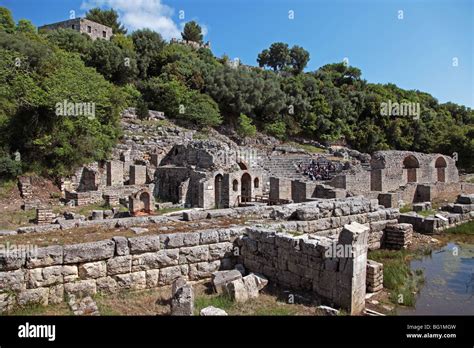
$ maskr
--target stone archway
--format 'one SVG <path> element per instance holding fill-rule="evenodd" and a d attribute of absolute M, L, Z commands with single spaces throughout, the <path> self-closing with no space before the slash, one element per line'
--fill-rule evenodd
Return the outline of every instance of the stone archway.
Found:
<path fill-rule="evenodd" d="M 440 182 L 446 182 L 446 175 L 445 173 L 447 165 L 446 160 L 443 158 L 445 157 L 439 157 L 436 159 L 435 166 L 437 174 L 437 181 Z"/>
<path fill-rule="evenodd" d="M 241 202 L 249 202 L 251 201 L 252 187 L 252 182 L 251 177 L 248 173 L 244 173 L 242 176 L 241 181 Z"/>
<path fill-rule="evenodd" d="M 150 214 L 153 210 L 153 199 L 151 194 L 148 189 L 142 189 L 129 197 L 129 211 L 132 216 L 147 214 Z"/>
<path fill-rule="evenodd" d="M 139 206 L 141 211 L 148 213 L 150 212 L 150 194 L 147 192 L 142 192 L 139 197 L 140 206 Z"/>
<path fill-rule="evenodd" d="M 223 189 L 223 177 L 221 174 L 217 174 L 215 177 L 214 183 L 215 197 L 215 207 L 218 209 L 223 207 L 222 199 Z"/>
<path fill-rule="evenodd" d="M 417 170 L 419 167 L 419 163 L 416 157 L 412 155 L 410 155 L 404 158 L 403 165 L 404 169 L 406 170 L 407 180 L 408 183 L 413 182 L 417 182 Z"/>

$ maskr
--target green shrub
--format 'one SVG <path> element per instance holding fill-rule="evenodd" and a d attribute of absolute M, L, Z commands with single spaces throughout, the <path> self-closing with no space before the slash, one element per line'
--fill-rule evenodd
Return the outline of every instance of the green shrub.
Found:
<path fill-rule="evenodd" d="M 252 119 L 247 116 L 244 114 L 240 114 L 238 121 L 237 131 L 240 136 L 245 137 L 254 137 L 257 131 L 256 126 L 252 124 Z"/>
<path fill-rule="evenodd" d="M 264 130 L 269 134 L 274 136 L 279 139 L 283 139 L 285 138 L 286 130 L 286 126 L 284 122 L 282 121 L 276 121 L 276 122 L 265 125 Z"/>

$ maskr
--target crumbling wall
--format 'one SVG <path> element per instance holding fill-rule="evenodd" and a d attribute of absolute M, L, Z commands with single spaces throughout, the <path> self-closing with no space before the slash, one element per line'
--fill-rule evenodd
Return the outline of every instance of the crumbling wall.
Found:
<path fill-rule="evenodd" d="M 244 228 L 210 230 L 192 233 L 181 233 L 165 235 L 154 235 L 129 238 L 121 237 L 95 242 L 70 245 L 57 245 L 40 248 L 31 253 L 22 253 L 7 255 L 2 254 L 0 258 L 0 313 L 18 305 L 40 304 L 45 305 L 63 302 L 65 294 L 80 296 L 94 295 L 99 292 L 107 294 L 123 290 L 142 290 L 170 284 L 180 276 L 190 280 L 199 280 L 211 277 L 212 272 L 222 269 L 231 269 L 234 265 L 233 243 L 236 237 L 244 232 Z"/>
<path fill-rule="evenodd" d="M 338 240 L 333 240 L 323 237 L 319 237 L 312 239 L 261 229 L 248 229 L 246 235 L 239 240 L 241 247 L 241 259 L 245 267 L 250 271 L 263 274 L 270 280 L 294 289 L 314 292 L 323 302 L 333 306 L 341 307 L 348 310 L 350 314 L 360 314 L 365 306 L 367 249 L 368 228 L 359 224 L 355 223 L 346 226 L 340 234 Z"/>
<path fill-rule="evenodd" d="M 372 177 L 371 178 L 371 189 L 386 192 L 395 190 L 409 182 L 413 182 L 425 184 L 438 182 L 453 183 L 459 181 L 458 171 L 454 159 L 448 156 L 437 154 L 428 154 L 406 151 L 380 151 L 373 154 L 371 162 Z M 444 167 L 438 170 L 439 162 L 443 162 Z"/>
<path fill-rule="evenodd" d="M 370 171 L 365 169 L 361 167 L 357 167 L 345 172 L 341 173 L 337 175 L 332 179 L 327 184 L 333 187 L 350 191 L 355 194 L 363 194 L 371 190 L 371 175 Z"/>
<path fill-rule="evenodd" d="M 270 177 L 270 191 L 269 196 L 270 200 L 274 201 L 283 200 L 287 200 L 291 201 L 292 197 L 292 183 L 290 179 Z"/>

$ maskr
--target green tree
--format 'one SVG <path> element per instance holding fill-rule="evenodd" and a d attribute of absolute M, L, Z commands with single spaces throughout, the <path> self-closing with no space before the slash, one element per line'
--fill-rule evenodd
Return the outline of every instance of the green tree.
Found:
<path fill-rule="evenodd" d="M 11 12 L 8 8 L 4 7 L 0 7 L 0 31 L 3 31 L 9 33 L 13 33 L 15 30 L 15 23 L 12 16 Z"/>
<path fill-rule="evenodd" d="M 92 45 L 92 41 L 87 34 L 82 34 L 77 31 L 70 29 L 58 29 L 45 32 L 45 36 L 47 39 L 49 41 L 60 48 L 69 52 L 73 52 L 78 53 L 84 58 L 89 55 Z"/>
<path fill-rule="evenodd" d="M 125 106 L 124 101 L 129 99 L 125 91 L 112 85 L 93 69 L 86 67 L 78 55 L 60 50 L 51 51 L 47 44 L 23 35 L 17 40 L 16 35 L 4 34 L 8 37 L 0 37 L 0 123 L 0 129 L 2 148 L 18 149 L 22 155 L 22 159 L 27 170 L 42 170 L 43 174 L 54 176 L 69 174 L 77 166 L 93 161 L 105 159 L 120 135 L 120 128 L 118 123 L 119 113 Z M 66 102 L 75 103 L 91 103 L 94 107 L 93 118 L 80 114 L 69 115 L 57 113 L 59 104 Z M 23 64 L 15 64 L 18 57 Z"/>
<path fill-rule="evenodd" d="M 160 66 L 158 64 L 159 54 L 164 47 L 165 43 L 160 34 L 157 33 L 148 29 L 141 29 L 133 32 L 131 36 L 137 56 L 139 72 L 140 78 L 145 78 L 159 75 Z"/>
<path fill-rule="evenodd" d="M 133 41 L 131 37 L 123 34 L 116 34 L 112 37 L 111 41 L 116 44 L 116 45 L 122 49 L 125 49 L 131 51 L 135 51 L 135 49 Z"/>
<path fill-rule="evenodd" d="M 258 56 L 257 62 L 258 62 L 260 67 L 267 66 L 271 68 L 275 71 L 280 71 L 284 69 L 291 61 L 290 51 L 287 43 L 278 42 L 272 44 L 269 49 L 263 50 Z"/>
<path fill-rule="evenodd" d="M 203 38 L 202 29 L 200 25 L 196 22 L 194 21 L 190 21 L 185 24 L 183 31 L 181 34 L 183 40 L 191 41 L 201 43 L 203 42 Z"/>
<path fill-rule="evenodd" d="M 86 13 L 86 18 L 93 21 L 107 26 L 112 28 L 114 34 L 126 34 L 127 32 L 124 26 L 120 23 L 118 19 L 119 15 L 114 9 L 104 10 L 97 8 L 93 8 Z"/>
<path fill-rule="evenodd" d="M 284 139 L 286 134 L 286 127 L 285 122 L 281 121 L 276 121 L 272 123 L 266 124 L 264 129 L 267 133 L 276 137 L 280 139 Z"/>
<path fill-rule="evenodd" d="M 108 80 L 117 84 L 122 85 L 134 81 L 138 74 L 138 70 L 135 53 L 131 51 L 118 47 L 114 42 L 103 40 L 97 40 L 93 42 L 86 60 L 87 65 L 94 67 Z"/>
<path fill-rule="evenodd" d="M 138 118 L 142 120 L 144 120 L 148 119 L 149 115 L 149 110 L 147 104 L 144 100 L 141 99 L 138 103 L 136 109 L 136 113 Z"/>
<path fill-rule="evenodd" d="M 196 91 L 190 91 L 186 97 L 186 101 L 184 105 L 184 112 L 178 114 L 178 118 L 188 121 L 198 128 L 213 127 L 217 126 L 222 123 L 222 118 L 217 103 L 212 98 L 205 94 L 202 94 Z"/>
<path fill-rule="evenodd" d="M 307 52 L 304 48 L 295 45 L 291 48 L 290 53 L 290 64 L 292 65 L 292 69 L 295 74 L 299 74 L 303 72 L 304 69 L 307 65 L 310 59 L 310 56 L 308 50 Z"/>
<path fill-rule="evenodd" d="M 24 19 L 20 19 L 17 24 L 16 31 L 21 33 L 30 34 L 36 34 L 36 28 L 32 23 L 31 21 Z"/>
<path fill-rule="evenodd" d="M 251 118 L 250 118 L 244 114 L 240 114 L 238 121 L 237 131 L 240 136 L 245 137 L 254 137 L 256 134 L 256 130 L 257 132 L 256 126 L 252 124 L 252 122 Z"/>

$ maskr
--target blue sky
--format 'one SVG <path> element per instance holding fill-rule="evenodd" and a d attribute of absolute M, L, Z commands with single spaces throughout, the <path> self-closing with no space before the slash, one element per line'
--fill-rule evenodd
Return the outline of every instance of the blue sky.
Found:
<path fill-rule="evenodd" d="M 225 53 L 232 58 L 238 57 L 246 64 L 255 65 L 257 54 L 273 42 L 281 41 L 302 46 L 310 52 L 311 58 L 307 70 L 314 70 L 325 64 L 339 62 L 347 58 L 350 64 L 360 68 L 365 79 L 374 83 L 396 83 L 400 88 L 421 90 L 431 94 L 441 102 L 451 101 L 474 108 L 474 0 L 134 0 L 0 0 L 0 5 L 11 9 L 15 19 L 27 18 L 37 25 L 68 19 L 72 9 L 79 16 L 83 15 L 87 8 L 96 5 L 104 8 L 113 7 L 119 10 L 122 22 L 131 30 L 149 26 L 167 38 L 178 36 L 184 22 L 194 19 L 204 26 L 206 33 L 205 40 L 210 40 L 214 54 L 220 56 Z M 184 11 L 184 20 L 179 19 L 180 11 Z M 289 18 L 290 11 L 294 12 L 294 19 Z"/>

